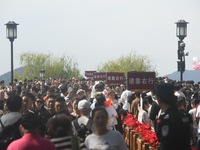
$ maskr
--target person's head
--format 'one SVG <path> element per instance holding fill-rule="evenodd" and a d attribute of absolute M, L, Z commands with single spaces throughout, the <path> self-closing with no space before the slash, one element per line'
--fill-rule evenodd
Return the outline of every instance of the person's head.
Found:
<path fill-rule="evenodd" d="M 22 91 L 22 86 L 20 85 L 18 85 L 13 88 L 15 91 L 17 95 L 21 95 L 20 94 Z"/>
<path fill-rule="evenodd" d="M 146 96 L 142 99 L 147 99 L 147 100 L 149 103 L 150 104 L 154 103 L 153 102 L 153 100 L 151 96 L 149 95 L 147 96 Z"/>
<path fill-rule="evenodd" d="M 0 89 L 0 100 L 3 100 L 4 98 L 4 90 L 2 89 Z"/>
<path fill-rule="evenodd" d="M 23 113 L 27 112 L 29 110 L 33 110 L 35 105 L 34 102 L 35 104 L 35 96 L 31 93 L 26 92 L 22 94 L 22 109 Z"/>
<path fill-rule="evenodd" d="M 174 91 L 177 91 L 181 89 L 182 88 L 182 84 L 181 83 L 178 83 L 174 84 Z"/>
<path fill-rule="evenodd" d="M 105 108 L 106 107 L 95 107 L 92 111 L 92 121 L 95 128 L 95 130 L 99 131 L 106 130 L 106 128 L 108 120 L 108 114 Z"/>
<path fill-rule="evenodd" d="M 74 89 L 72 87 L 68 87 L 68 91 L 67 89 L 68 94 L 68 98 L 72 99 L 76 94 Z"/>
<path fill-rule="evenodd" d="M 154 88 L 151 92 L 152 94 L 152 99 L 153 101 L 157 100 L 157 98 L 156 93 Z"/>
<path fill-rule="evenodd" d="M 53 88 L 49 88 L 46 93 L 46 96 L 49 96 L 54 95 L 55 91 L 55 89 Z"/>
<path fill-rule="evenodd" d="M 136 98 L 134 94 L 132 93 L 129 95 L 128 95 L 127 99 L 129 103 L 130 105 L 135 98 Z"/>
<path fill-rule="evenodd" d="M 184 89 L 183 92 L 184 93 L 186 97 L 190 99 L 191 98 L 193 93 L 191 89 Z"/>
<path fill-rule="evenodd" d="M 198 98 L 196 99 L 200 98 L 200 95 L 199 90 L 198 92 L 197 90 L 193 92 L 192 98 Z"/>
<path fill-rule="evenodd" d="M 73 99 L 72 102 L 72 107 L 73 111 L 78 112 L 78 105 L 79 101 L 80 101 L 78 97 L 77 97 Z"/>
<path fill-rule="evenodd" d="M 56 98 L 55 101 L 55 112 L 57 113 L 61 111 L 67 111 L 66 102 L 65 104 L 65 99 L 62 97 L 60 96 Z"/>
<path fill-rule="evenodd" d="M 40 90 L 36 87 L 32 87 L 31 90 L 31 92 L 33 95 L 37 95 L 39 91 Z"/>
<path fill-rule="evenodd" d="M 111 89 L 107 91 L 107 98 L 112 100 L 115 99 L 115 91 L 112 89 Z"/>
<path fill-rule="evenodd" d="M 129 101 L 128 100 L 128 96 L 132 94 L 132 92 L 128 90 L 126 90 L 122 92 L 121 96 L 120 101 L 123 105 L 123 109 L 126 110 L 128 110 L 129 106 L 129 104 L 125 102 Z"/>
<path fill-rule="evenodd" d="M 55 102 L 56 96 L 52 95 L 51 95 L 47 97 L 46 104 L 47 110 L 51 112 L 53 111 L 54 113 L 55 109 Z"/>
<path fill-rule="evenodd" d="M 184 97 L 180 96 L 179 98 L 178 96 L 177 103 L 177 108 L 180 110 L 184 110 L 185 112 L 187 108 L 186 107 L 186 101 Z"/>
<path fill-rule="evenodd" d="M 5 83 L 4 80 L 1 80 L 0 83 L 0 87 L 3 88 L 5 87 Z"/>
<path fill-rule="evenodd" d="M 136 91 L 135 93 L 135 97 L 138 98 L 140 98 L 141 92 L 140 91 Z"/>
<path fill-rule="evenodd" d="M 104 85 L 99 83 L 95 85 L 95 92 L 102 92 L 104 88 L 103 86 Z"/>
<path fill-rule="evenodd" d="M 64 85 L 63 84 L 60 88 L 60 92 L 65 95 L 67 94 L 67 87 Z"/>
<path fill-rule="evenodd" d="M 149 105 L 150 107 L 148 97 L 147 96 L 142 99 L 143 103 L 142 107 L 144 107 L 142 109 L 146 111 L 148 111 Z"/>
<path fill-rule="evenodd" d="M 142 92 L 140 97 L 141 97 L 143 100 L 146 95 L 147 97 L 146 91 L 144 91 Z"/>
<path fill-rule="evenodd" d="M 123 92 L 126 88 L 127 87 L 123 84 L 121 84 L 120 87 L 121 92 Z"/>
<path fill-rule="evenodd" d="M 88 116 L 90 112 L 90 104 L 88 100 L 82 100 L 78 102 L 78 109 L 81 115 L 83 115 Z"/>
<path fill-rule="evenodd" d="M 82 99 L 86 98 L 85 90 L 81 89 L 79 89 L 76 93 L 76 94 L 78 97 L 78 98 Z"/>
<path fill-rule="evenodd" d="M 120 95 L 121 91 L 120 90 L 120 86 L 116 86 L 115 89 L 115 93 L 118 95 Z"/>
<path fill-rule="evenodd" d="M 193 108 L 197 108 L 195 107 L 199 104 L 200 100 L 197 98 L 193 98 L 195 99 L 192 99 L 191 103 L 191 107 Z"/>
<path fill-rule="evenodd" d="M 101 93 L 97 93 L 97 95 L 95 97 L 96 100 L 95 107 L 100 106 L 105 106 L 104 103 L 106 101 L 105 96 Z"/>
<path fill-rule="evenodd" d="M 22 116 L 21 121 L 20 129 L 23 134 L 26 133 L 33 133 L 37 132 L 37 131 L 40 126 L 40 119 L 38 113 L 30 110 Z"/>
<path fill-rule="evenodd" d="M 41 95 L 37 95 L 35 99 L 35 107 L 37 111 L 40 111 L 44 106 L 44 101 L 42 96 Z"/>
<path fill-rule="evenodd" d="M 40 91 L 45 91 L 45 86 L 44 85 L 40 85 Z"/>
<path fill-rule="evenodd" d="M 22 98 L 18 95 L 10 95 L 7 100 L 6 102 L 6 106 L 9 111 L 12 112 L 19 112 L 21 110 L 22 106 Z"/>
<path fill-rule="evenodd" d="M 155 91 L 159 105 L 162 106 L 159 104 L 163 104 L 162 103 L 169 106 L 175 106 L 177 102 L 177 98 L 174 94 L 174 85 L 170 83 L 162 83 L 157 85 L 156 86 Z"/>
<path fill-rule="evenodd" d="M 68 115 L 64 113 L 60 113 L 56 115 L 55 115 L 51 118 L 50 119 L 48 122 L 48 133 L 51 138 L 55 138 L 62 137 L 69 135 L 72 135 L 73 133 L 71 121 Z"/>

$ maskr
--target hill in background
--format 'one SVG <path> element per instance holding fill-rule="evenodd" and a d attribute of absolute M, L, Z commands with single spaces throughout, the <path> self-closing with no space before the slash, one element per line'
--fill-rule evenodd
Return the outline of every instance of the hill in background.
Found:
<path fill-rule="evenodd" d="M 192 80 L 196 83 L 198 83 L 200 80 L 200 70 L 186 70 L 183 74 L 183 80 L 187 81 L 188 80 Z M 176 80 L 180 80 L 180 72 L 177 72 L 176 70 L 176 72 L 166 75 L 169 79 Z"/>
<path fill-rule="evenodd" d="M 0 81 L 4 80 L 6 85 L 8 85 L 11 80 L 11 72 L 6 72 L 8 73 L 4 73 L 4 74 L 0 76 Z M 20 67 L 16 69 L 15 68 L 14 72 L 17 72 L 23 75 L 24 74 L 24 70 L 23 67 Z"/>
<path fill-rule="evenodd" d="M 183 74 L 183 80 L 187 81 L 188 80 L 192 80 L 196 83 L 200 81 L 200 70 L 186 70 Z M 0 81 L 3 80 L 4 80 L 6 85 L 10 82 L 11 77 L 11 73 L 9 72 L 6 73 L 0 76 Z M 170 74 L 166 75 L 169 79 L 176 80 L 180 80 L 180 72 L 176 72 L 178 71 L 174 72 Z M 19 72 L 20 74 L 24 74 L 24 72 L 23 67 L 22 67 L 15 69 L 14 72 Z"/>

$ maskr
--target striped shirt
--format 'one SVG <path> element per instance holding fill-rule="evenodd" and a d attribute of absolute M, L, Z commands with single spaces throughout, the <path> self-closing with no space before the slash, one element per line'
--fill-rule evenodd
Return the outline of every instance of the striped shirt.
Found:
<path fill-rule="evenodd" d="M 57 150 L 73 150 L 72 148 L 73 146 L 72 141 L 72 137 L 74 136 L 64 136 L 66 137 L 52 138 L 51 140 L 52 144 L 53 142 Z M 86 150 L 86 148 L 84 142 L 81 138 L 78 137 L 78 141 L 77 141 L 79 145 L 79 150 Z"/>

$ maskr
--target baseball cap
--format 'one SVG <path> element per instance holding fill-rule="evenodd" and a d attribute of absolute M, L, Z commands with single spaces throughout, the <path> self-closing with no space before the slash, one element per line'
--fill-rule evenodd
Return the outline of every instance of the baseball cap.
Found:
<path fill-rule="evenodd" d="M 78 102 L 78 110 L 83 110 L 90 109 L 90 103 L 86 100 L 82 100 Z"/>

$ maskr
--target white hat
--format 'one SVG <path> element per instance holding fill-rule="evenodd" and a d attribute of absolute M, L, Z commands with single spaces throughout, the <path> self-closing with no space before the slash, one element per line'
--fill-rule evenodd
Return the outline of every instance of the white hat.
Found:
<path fill-rule="evenodd" d="M 81 110 L 90 109 L 90 103 L 86 100 L 82 100 L 78 102 L 78 110 Z"/>
<path fill-rule="evenodd" d="M 85 91 L 83 89 L 79 89 L 76 94 L 78 95 L 80 93 Z"/>

